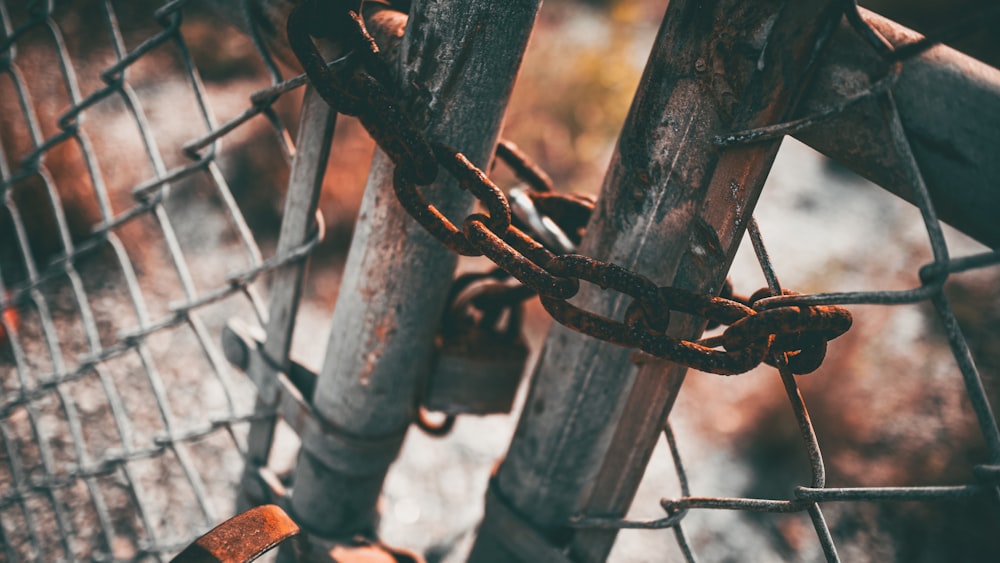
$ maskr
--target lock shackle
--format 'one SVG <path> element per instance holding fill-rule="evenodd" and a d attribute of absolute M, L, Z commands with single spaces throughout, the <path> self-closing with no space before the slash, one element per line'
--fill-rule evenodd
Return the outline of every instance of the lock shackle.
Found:
<path fill-rule="evenodd" d="M 487 327 L 510 338 L 515 338 L 520 330 L 522 320 L 521 303 L 535 296 L 534 290 L 515 281 L 503 270 L 496 268 L 485 272 L 472 272 L 458 276 L 453 282 L 448 294 L 441 324 L 441 333 L 446 336 L 452 336 L 467 331 L 473 326 Z M 509 311 L 505 327 L 502 331 L 500 326 L 505 311 Z"/>
<path fill-rule="evenodd" d="M 535 295 L 534 291 L 523 285 L 497 281 L 482 281 L 471 285 L 463 292 L 459 293 L 449 308 L 445 322 L 445 326 L 452 329 L 467 330 L 473 325 L 496 332 L 507 338 L 516 338 L 521 329 L 523 316 L 523 302 Z M 477 318 L 473 311 L 481 313 Z M 502 323 L 506 311 L 506 323 Z"/>
<path fill-rule="evenodd" d="M 468 299 L 460 300 L 461 296 L 473 286 L 486 280 L 499 280 L 510 276 L 498 268 L 489 271 L 465 273 L 459 276 L 453 281 L 446 299 L 441 324 L 441 331 L 444 335 L 451 336 L 467 330 L 474 320 L 468 309 Z"/>

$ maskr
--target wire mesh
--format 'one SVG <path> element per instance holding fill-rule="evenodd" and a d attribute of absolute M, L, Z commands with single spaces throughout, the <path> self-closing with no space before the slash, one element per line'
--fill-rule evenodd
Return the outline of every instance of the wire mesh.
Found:
<path fill-rule="evenodd" d="M 256 284 L 261 274 L 303 256 L 312 246 L 265 259 L 236 199 L 256 173 L 269 190 L 286 179 L 292 146 L 274 104 L 304 80 L 282 81 L 281 72 L 261 43 L 229 32 L 230 43 L 212 37 L 223 24 L 203 9 L 183 1 L 116 4 L 104 2 L 0 2 L 0 190 L 4 204 L 0 216 L 0 541 L 5 560 L 126 560 L 163 559 L 233 512 L 249 422 L 269 414 L 255 409 L 253 385 L 232 373 L 217 343 L 222 321 L 234 314 L 262 323 L 266 314 Z M 204 82 L 199 67 L 227 78 L 225 90 Z M 256 169 L 246 163 L 257 150 L 267 155 Z M 219 109 L 228 117 L 222 124 L 214 115 Z"/>
<path fill-rule="evenodd" d="M 833 503 L 956 503 L 974 519 L 987 519 L 980 524 L 987 527 L 996 514 L 987 507 L 999 500 L 995 471 L 997 454 L 996 423 L 983 380 L 945 292 L 945 279 L 948 274 L 993 266 L 1000 263 L 1000 255 L 995 251 L 949 259 L 943 237 L 935 239 L 936 222 L 929 198 L 924 197 L 919 207 L 927 218 L 932 245 L 940 254 L 920 269 L 923 284 L 910 290 L 860 291 L 769 298 L 768 303 L 800 304 L 817 303 L 846 305 L 860 303 L 889 306 L 923 302 L 930 303 L 943 328 L 944 336 L 954 356 L 954 370 L 961 378 L 968 400 L 964 406 L 974 412 L 988 456 L 967 467 L 971 481 L 959 484 L 947 485 L 917 483 L 899 486 L 828 486 L 822 449 L 802 392 L 794 376 L 783 367 L 777 370 L 799 428 L 800 439 L 809 459 L 812 476 L 811 483 L 796 485 L 786 482 L 792 492 L 791 498 L 726 497 L 692 495 L 689 489 L 687 471 L 677 448 L 676 439 L 669 425 L 664 430 L 682 496 L 662 499 L 660 504 L 668 515 L 658 519 L 638 521 L 581 516 L 573 525 L 579 528 L 606 528 L 646 530 L 671 529 L 675 535 L 678 548 L 686 561 L 698 560 L 682 528 L 685 517 L 695 510 L 723 510 L 774 514 L 804 512 L 809 516 L 824 559 L 828 561 L 841 561 L 834 532 L 823 515 L 823 506 Z M 775 296 L 781 289 L 755 221 L 749 229 L 754 248 Z M 955 556 L 962 560 L 976 560 L 992 550 L 990 541 L 980 545 L 968 545 Z M 936 278 L 926 272 L 937 272 Z M 969 502 L 981 502 L 977 507 Z M 823 377 L 837 377 L 828 373 Z"/>

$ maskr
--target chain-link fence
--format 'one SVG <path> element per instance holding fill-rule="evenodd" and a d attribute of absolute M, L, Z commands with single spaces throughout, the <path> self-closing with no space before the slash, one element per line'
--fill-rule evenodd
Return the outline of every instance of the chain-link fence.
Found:
<path fill-rule="evenodd" d="M 281 82 L 281 74 L 266 52 L 209 13 L 184 3 L 26 2 L 0 2 L 0 189 L 5 203 L 0 218 L 0 297 L 3 313 L 0 348 L 2 462 L 0 466 L 0 542 L 7 560 L 112 560 L 158 558 L 175 551 L 212 524 L 232 514 L 248 423 L 253 417 L 254 387 L 231 370 L 218 345 L 221 323 L 232 314 L 260 320 L 265 313 L 254 283 L 262 273 L 302 256 L 301 251 L 265 259 L 233 192 L 251 202 L 276 195 L 246 197 L 252 189 L 274 190 L 284 187 L 293 146 L 273 104 L 302 81 Z M 273 228 L 265 223 L 257 232 L 273 239 Z"/>
<path fill-rule="evenodd" d="M 0 436 L 0 537 L 7 560 L 163 558 L 233 511 L 245 458 L 268 457 L 246 439 L 250 425 L 270 434 L 274 418 L 245 377 L 232 371 L 217 343 L 225 320 L 240 315 L 267 327 L 268 309 L 254 288 L 261 274 L 299 262 L 317 243 L 310 227 L 275 245 L 274 209 L 258 205 L 287 183 L 295 148 L 281 118 L 295 119 L 300 108 L 294 92 L 307 81 L 303 75 L 287 81 L 259 37 L 241 35 L 195 2 L 62 5 L 49 2 L 0 2 L 0 186 L 5 202 L 0 218 Z M 810 305 L 859 307 L 855 314 L 877 316 L 880 307 L 928 304 L 940 328 L 920 333 L 948 343 L 959 374 L 968 404 L 936 409 L 947 429 L 954 411 L 973 411 L 982 440 L 957 471 L 928 472 L 929 485 L 918 470 L 892 474 L 893 487 L 848 481 L 862 473 L 837 469 L 844 482 L 828 487 L 823 451 L 795 375 L 779 368 L 781 385 L 795 415 L 776 426 L 798 429 L 794 440 L 805 445 L 811 479 L 789 490 L 797 478 L 772 459 L 752 467 L 760 481 L 782 481 L 731 497 L 695 496 L 687 477 L 698 469 L 684 466 L 670 425 L 664 431 L 680 494 L 661 503 L 667 518 L 630 522 L 593 510 L 562 524 L 579 532 L 569 547 L 573 555 L 592 552 L 587 532 L 626 528 L 671 528 L 681 557 L 690 560 L 712 540 L 693 540 L 687 523 L 695 513 L 716 509 L 753 513 L 807 514 L 824 558 L 832 561 L 863 544 L 849 528 L 886 523 L 836 510 L 833 525 L 827 525 L 831 503 L 961 503 L 959 512 L 978 525 L 990 518 L 997 491 L 1000 438 L 980 370 L 995 326 L 987 320 L 972 328 L 979 357 L 975 359 L 948 298 L 950 275 L 993 267 L 1000 259 L 993 250 L 953 259 L 911 147 L 912 134 L 884 93 L 899 80 L 892 72 L 850 92 L 842 106 L 792 122 L 717 139 L 719 145 L 755 142 L 806 131 L 864 103 L 883 110 L 885 141 L 893 155 L 910 156 L 894 164 L 908 183 L 900 190 L 918 207 L 932 256 L 926 264 L 909 268 L 919 281 L 913 289 L 852 291 L 773 297 L 758 301 L 757 309 Z M 836 380 L 857 380 L 840 372 L 858 369 L 834 343 L 825 368 L 815 377 L 835 383 L 813 384 L 816 392 L 837 397 Z M 761 525 L 779 538 L 776 553 L 795 559 L 809 554 L 801 527 L 782 519 L 778 526 Z M 888 417 L 880 408 L 865 414 L 857 397 L 840 407 L 861 412 L 835 415 L 836 399 L 822 399 L 819 418 L 850 434 L 855 417 Z M 780 295 L 782 288 L 757 223 L 749 220 L 749 237 L 771 294 Z M 973 558 L 993 549 L 979 531 L 963 538 Z M 959 302 L 968 307 L 997 296 L 994 289 Z M 915 352 L 882 350 L 883 354 L 938 354 L 930 343 Z M 898 449 L 893 465 L 921 463 Z M 955 396 L 927 392 L 931 404 Z M 709 550 L 710 560 L 741 556 Z M 854 257 L 850 266 L 863 275 L 864 260 Z M 850 439 L 837 444 L 840 465 Z M 266 259 L 260 247 L 282 249 Z M 872 367 L 888 361 L 878 355 L 867 362 Z M 933 525 L 941 519 L 927 518 L 912 525 Z M 905 550 L 886 555 L 903 561 Z M 921 54 L 910 47 L 907 60 Z"/>

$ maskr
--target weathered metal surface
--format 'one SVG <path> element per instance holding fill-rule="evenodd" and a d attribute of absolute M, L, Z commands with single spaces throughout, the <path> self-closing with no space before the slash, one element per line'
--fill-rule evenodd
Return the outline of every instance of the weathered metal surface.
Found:
<path fill-rule="evenodd" d="M 464 414 L 490 414 L 510 412 L 518 388 L 528 360 L 529 350 L 517 325 L 512 332 L 505 331 L 501 332 L 492 327 L 476 324 L 450 335 L 446 335 L 438 349 L 423 399 L 422 405 L 428 409 L 453 415 Z"/>
<path fill-rule="evenodd" d="M 681 287 L 721 287 L 778 147 L 778 142 L 770 141 L 723 151 L 707 182 L 708 187 L 701 205 L 700 219 L 688 224 L 691 246 L 684 248 L 685 234 L 677 231 L 665 244 L 680 242 L 681 250 L 667 250 L 668 255 L 680 255 L 672 282 Z M 781 13 L 762 56 L 747 52 L 723 54 L 730 65 L 761 69 L 753 77 L 741 106 L 741 116 L 727 126 L 732 129 L 759 127 L 789 119 L 801 97 L 809 75 L 815 72 L 815 60 L 831 32 L 821 26 L 836 22 L 835 1 L 822 7 L 827 11 L 821 16 L 818 3 L 811 8 L 818 11 L 811 17 L 802 12 L 810 10 L 802 5 Z M 596 478 L 593 490 L 582 509 L 587 514 L 623 515 L 628 508 L 687 371 L 683 366 L 650 358 L 641 364 L 623 409 L 629 415 L 619 419 L 610 449 Z M 593 530 L 577 533 L 570 550 L 582 561 L 602 561 L 610 550 L 616 535 L 614 531 Z M 689 317 L 671 324 L 671 333 L 699 334 L 705 325 Z M 698 242 L 706 228 L 718 237 L 710 240 L 717 245 L 699 248 Z M 734 201 L 729 205 L 719 205 L 731 194 Z"/>
<path fill-rule="evenodd" d="M 619 142 L 598 204 L 582 244 L 581 253 L 638 271 L 657 283 L 708 292 L 719 290 L 778 146 L 775 142 L 720 151 L 711 139 L 720 133 L 786 120 L 800 80 L 832 26 L 836 2 L 782 5 L 778 2 L 671 2 Z M 648 370 L 636 380 L 626 351 L 555 326 L 551 331 L 510 451 L 496 474 L 497 494 L 557 544 L 566 546 L 574 534 L 565 524 L 584 508 L 596 508 L 599 513 L 625 510 L 635 492 L 630 473 L 640 475 L 662 426 L 662 410 L 648 407 L 662 398 L 667 386 L 660 369 Z M 629 301 L 589 285 L 581 288 L 577 303 L 606 317 L 621 318 Z M 489 534 L 490 511 L 471 558 L 472 562 L 516 560 L 517 554 L 505 551 L 505 538 Z M 574 544 L 573 559 L 602 561 L 615 536 L 613 532 L 576 532 L 589 540 Z M 624 410 L 629 408 L 629 422 L 644 409 L 656 413 L 647 422 L 652 432 L 615 433 Z M 678 314 L 671 322 L 670 335 L 690 338 L 698 334 L 705 323 Z M 609 455 L 613 436 L 618 447 Z"/>
<path fill-rule="evenodd" d="M 243 512 L 223 522 L 199 538 L 173 559 L 171 563 L 249 563 L 279 544 L 298 535 L 300 530 L 293 520 L 277 505 L 262 505 Z"/>
<path fill-rule="evenodd" d="M 402 435 L 414 418 L 417 392 L 432 354 L 436 330 L 457 257 L 417 226 L 397 203 L 392 190 L 393 167 L 384 153 L 376 152 L 332 322 L 334 326 L 312 404 L 330 426 L 359 439 L 383 440 Z M 492 153 L 504 109 L 538 6 L 535 1 L 501 5 L 490 2 L 424 2 L 415 2 L 400 50 L 399 76 L 412 118 L 431 138 L 460 150 L 472 161 L 484 166 Z M 292 505 L 296 516 L 316 535 L 341 537 L 371 532 L 376 518 L 375 505 L 388 464 L 363 476 L 349 476 L 325 466 L 317 454 L 317 445 L 306 439 L 295 477 Z M 471 209 L 472 198 L 458 190 L 454 181 L 442 175 L 442 179 L 422 191 L 444 215 L 465 217 Z"/>

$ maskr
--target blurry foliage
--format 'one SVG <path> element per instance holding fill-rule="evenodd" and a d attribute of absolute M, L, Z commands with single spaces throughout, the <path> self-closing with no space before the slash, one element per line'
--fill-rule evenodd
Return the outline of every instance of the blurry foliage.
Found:
<path fill-rule="evenodd" d="M 181 31 L 202 78 L 210 83 L 245 77 L 261 76 L 264 72 L 264 64 L 258 52 L 249 38 L 235 27 L 208 10 L 198 10 L 186 15 L 188 21 L 181 27 Z"/>
<path fill-rule="evenodd" d="M 967 339 L 970 351 L 979 369 L 994 412 L 1000 412 L 1000 271 L 995 268 L 950 277 L 945 286 L 945 294 Z"/>
<path fill-rule="evenodd" d="M 609 1 L 605 11 L 566 0 L 544 4 L 513 94 L 503 135 L 519 144 L 545 167 L 561 190 L 597 192 L 616 139 L 627 113 L 665 3 L 660 2 L 658 11 L 652 2 Z"/>

